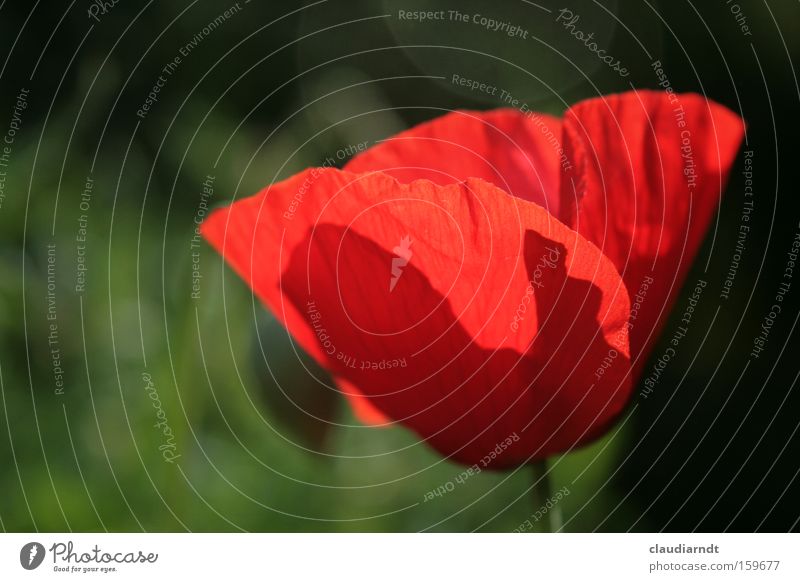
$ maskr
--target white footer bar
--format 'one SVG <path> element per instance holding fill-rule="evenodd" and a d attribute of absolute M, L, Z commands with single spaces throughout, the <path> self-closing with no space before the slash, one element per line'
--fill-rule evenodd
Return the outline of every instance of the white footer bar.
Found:
<path fill-rule="evenodd" d="M 800 580 L 800 536 L 791 534 L 262 534 L 0 534 L 0 580 L 157 580 L 198 575 L 205 579 L 220 576 L 231 582 L 240 580 L 369 581 L 492 580 L 546 580 L 611 579 L 616 581 L 669 580 L 740 580 L 767 581 Z"/>

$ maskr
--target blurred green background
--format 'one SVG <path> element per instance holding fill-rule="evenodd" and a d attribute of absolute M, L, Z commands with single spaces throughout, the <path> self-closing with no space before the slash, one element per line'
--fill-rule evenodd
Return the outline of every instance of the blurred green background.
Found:
<path fill-rule="evenodd" d="M 527 2 L 322 1 L 309 4 L 183 1 L 135 3 L 0 2 L 0 135 L 16 120 L 0 206 L 0 522 L 2 530 L 513 531 L 537 508 L 523 493 L 532 481 L 528 469 L 476 475 L 440 498 L 424 502 L 425 493 L 456 478 L 463 468 L 442 460 L 405 430 L 361 427 L 338 396 L 315 381 L 320 375 L 209 246 L 191 247 L 204 181 L 213 176 L 212 207 L 246 195 L 363 141 L 372 142 L 455 108 L 489 109 L 502 104 L 447 82 L 454 72 L 505 87 L 534 109 L 559 115 L 570 103 L 600 94 L 658 85 L 649 63 L 661 59 L 677 91 L 699 91 L 739 112 L 748 122 L 757 194 L 753 226 L 729 301 L 716 298 L 734 252 L 743 196 L 742 155 L 737 161 L 717 223 L 687 281 L 705 278 L 713 290 L 654 396 L 635 400 L 617 428 L 594 445 L 551 461 L 553 486 L 571 491 L 561 504 L 566 531 L 797 530 L 800 505 L 796 340 L 797 288 L 773 329 L 765 354 L 747 366 L 743 364 L 777 287 L 798 222 L 797 185 L 786 170 L 796 166 L 800 8 L 796 2 L 707 2 L 571 2 L 582 24 L 632 71 L 625 79 L 599 63 L 555 22 L 552 14 Z M 481 13 L 528 30 L 528 39 L 510 38 L 470 24 L 403 22 L 397 12 L 422 8 Z M 64 379 L 63 394 L 54 383 L 54 348 Z M 164 80 L 149 110 L 137 116 L 160 77 Z M 193 263 L 200 274 L 200 298 L 192 298 Z M 174 432 L 169 445 L 154 424 L 161 420 Z M 85 265 L 85 288 L 78 289 L 80 264 Z M 163 413 L 159 419 L 151 395 L 157 394 Z M 23 110 L 17 95 L 28 89 Z M 163 450 L 180 457 L 166 463 Z"/>

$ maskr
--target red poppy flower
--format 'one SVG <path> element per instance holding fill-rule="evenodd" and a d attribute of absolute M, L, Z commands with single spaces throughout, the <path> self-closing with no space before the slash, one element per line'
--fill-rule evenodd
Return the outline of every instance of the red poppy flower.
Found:
<path fill-rule="evenodd" d="M 743 133 L 743 122 L 730 111 L 699 96 L 641 91 L 586 100 L 568 110 L 563 119 L 518 110 L 456 111 L 402 133 L 353 158 L 343 169 L 310 169 L 212 214 L 203 225 L 203 234 L 289 330 L 303 348 L 330 372 L 361 418 L 373 423 L 403 423 L 444 455 L 462 462 L 498 468 L 527 462 L 571 449 L 601 435 L 624 409 L 641 368 L 706 232 Z"/>

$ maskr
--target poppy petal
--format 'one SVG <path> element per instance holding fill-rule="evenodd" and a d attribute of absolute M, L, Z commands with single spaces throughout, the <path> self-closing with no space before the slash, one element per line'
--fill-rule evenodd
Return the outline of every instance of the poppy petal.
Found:
<path fill-rule="evenodd" d="M 374 146 L 350 160 L 344 169 L 353 172 L 379 171 L 389 174 L 405 184 L 418 179 L 427 179 L 441 185 L 463 181 L 471 177 L 479 178 L 496 185 L 508 193 L 543 206 L 555 217 L 559 218 L 559 178 L 561 166 L 567 159 L 560 145 L 561 123 L 559 119 L 528 110 L 524 113 L 515 109 L 500 109 L 489 111 L 455 111 L 416 126 Z"/>
<path fill-rule="evenodd" d="M 495 469 L 566 450 L 597 436 L 624 407 L 630 388 L 626 329 L 629 311 L 627 292 L 614 266 L 595 246 L 548 214 L 542 207 L 520 200 L 479 179 L 440 186 L 424 179 L 405 185 L 382 173 L 363 174 L 313 169 L 272 186 L 257 195 L 215 212 L 203 224 L 203 234 L 279 318 L 303 347 L 359 398 L 393 420 L 410 427 L 441 453 L 466 463 L 488 462 Z"/>
<path fill-rule="evenodd" d="M 630 344 L 636 370 L 641 370 L 700 246 L 718 204 L 743 134 L 743 121 L 731 111 L 698 95 L 645 91 L 636 91 L 584 101 L 569 109 L 564 118 L 564 146 L 575 168 L 564 173 L 561 186 L 562 206 L 570 216 L 567 222 L 608 256 L 622 275 L 634 304 Z"/>
<path fill-rule="evenodd" d="M 351 383 L 341 377 L 337 377 L 335 380 L 341 391 L 347 398 L 355 415 L 362 423 L 370 425 L 385 425 L 392 422 L 389 417 L 372 404 L 371 399 L 363 394 Z"/>

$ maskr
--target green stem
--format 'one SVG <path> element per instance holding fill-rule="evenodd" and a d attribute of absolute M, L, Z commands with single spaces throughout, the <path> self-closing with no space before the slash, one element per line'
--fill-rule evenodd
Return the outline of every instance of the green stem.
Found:
<path fill-rule="evenodd" d="M 531 464 L 534 482 L 531 492 L 533 504 L 533 511 L 532 515 L 537 518 L 534 524 L 533 532 L 555 532 L 559 530 L 562 524 L 560 508 L 556 502 L 552 501 L 552 491 L 548 469 L 546 460 L 540 460 Z"/>

